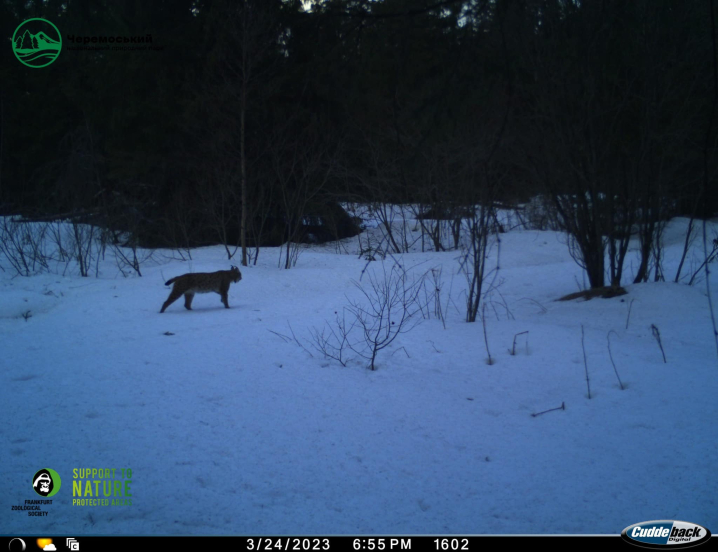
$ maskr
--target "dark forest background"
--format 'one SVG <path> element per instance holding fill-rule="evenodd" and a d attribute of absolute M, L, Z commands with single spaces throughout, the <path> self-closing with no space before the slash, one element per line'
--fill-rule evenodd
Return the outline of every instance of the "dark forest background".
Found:
<path fill-rule="evenodd" d="M 640 237 L 645 263 L 635 280 L 644 279 L 662 222 L 675 214 L 703 218 L 717 211 L 716 152 L 715 14 L 710 0 L 332 0 L 313 3 L 310 11 L 298 0 L 47 0 L 0 0 L 0 34 L 9 40 L 21 21 L 38 16 L 52 21 L 63 35 L 63 52 L 51 66 L 37 70 L 18 63 L 8 43 L 0 49 L 0 214 L 21 214 L 30 219 L 70 217 L 132 234 L 141 246 L 172 247 L 219 243 L 252 246 L 353 235 L 357 224 L 338 204 L 345 201 L 418 204 L 427 217 L 461 220 L 467 205 L 517 205 L 541 194 L 550 225 L 566 230 L 594 288 L 604 284 L 604 250 L 608 247 L 611 282 L 618 281 L 629 236 Z M 67 36 L 148 36 L 158 51 L 72 51 Z"/>

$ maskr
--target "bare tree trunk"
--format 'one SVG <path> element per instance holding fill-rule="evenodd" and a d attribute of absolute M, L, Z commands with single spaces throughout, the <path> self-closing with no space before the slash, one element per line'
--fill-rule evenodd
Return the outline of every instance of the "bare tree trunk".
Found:
<path fill-rule="evenodd" d="M 243 30 L 242 67 L 242 78 L 240 102 L 240 155 L 241 177 L 241 209 L 240 240 L 242 251 L 242 266 L 248 266 L 247 256 L 246 233 L 248 208 L 247 207 L 247 186 L 246 163 L 245 134 L 245 126 L 249 73 L 247 39 L 247 6 L 245 1 L 242 17 Z"/>
<path fill-rule="evenodd" d="M 241 175 L 241 215 L 240 240 L 242 251 L 242 265 L 247 267 L 247 256 L 246 233 L 248 211 L 247 204 L 247 188 L 246 165 L 245 138 L 245 122 L 246 100 L 246 93 L 242 94 L 242 103 L 240 121 L 240 145 L 241 151 L 240 155 Z"/>
<path fill-rule="evenodd" d="M 4 112 L 4 103 L 0 97 L 0 201 L 2 198 L 2 169 L 3 147 L 3 134 Z"/>

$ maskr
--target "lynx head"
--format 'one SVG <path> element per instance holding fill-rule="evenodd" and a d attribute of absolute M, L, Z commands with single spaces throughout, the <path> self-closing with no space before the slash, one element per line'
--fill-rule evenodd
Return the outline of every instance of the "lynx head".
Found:
<path fill-rule="evenodd" d="M 242 277 L 240 270 L 236 266 L 232 265 L 231 268 L 230 273 L 231 281 L 235 283 L 241 281 Z"/>

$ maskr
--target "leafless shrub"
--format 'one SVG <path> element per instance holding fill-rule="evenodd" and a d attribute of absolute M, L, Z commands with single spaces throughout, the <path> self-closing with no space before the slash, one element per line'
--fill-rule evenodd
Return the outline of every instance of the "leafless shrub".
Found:
<path fill-rule="evenodd" d="M 315 328 L 311 330 L 313 345 L 316 350 L 323 354 L 325 358 L 330 358 L 339 362 L 342 366 L 346 366 L 348 360 L 347 355 L 349 348 L 349 335 L 356 324 L 356 318 L 348 324 L 346 318 L 346 309 L 343 309 L 341 319 L 336 311 L 335 314 L 335 327 L 327 323 L 324 328 L 320 331 Z"/>
<path fill-rule="evenodd" d="M 0 251 L 6 258 L 18 275 L 27 276 L 40 272 L 49 270 L 49 256 L 46 250 L 46 243 L 45 236 L 48 224 L 13 220 L 9 217 L 3 217 L 0 227 Z"/>
<path fill-rule="evenodd" d="M 561 406 L 536 413 L 532 413 L 531 415 L 532 417 L 536 417 L 544 414 L 549 412 L 561 410 L 566 410 L 565 403 L 563 401 Z"/>
<path fill-rule="evenodd" d="M 359 247 L 359 258 L 362 258 L 368 261 L 374 261 L 379 259 L 383 260 L 387 257 L 387 252 L 385 244 L 386 242 L 386 234 L 380 240 L 373 240 L 371 233 L 366 232 L 366 243 L 364 243 L 361 237 L 361 234 L 358 235 Z"/>
<path fill-rule="evenodd" d="M 588 399 L 591 399 L 590 383 L 587 362 L 584 339 L 585 338 L 584 327 L 585 326 L 581 325 L 581 341 L 585 370 L 586 381 L 587 385 Z"/>
<path fill-rule="evenodd" d="M 398 206 L 384 202 L 375 202 L 370 205 L 370 214 L 380 222 L 379 229 L 381 230 L 383 237 L 391 247 L 393 253 L 401 254 L 409 250 L 408 240 L 406 235 L 407 227 L 406 218 L 402 206 Z"/>
<path fill-rule="evenodd" d="M 705 258 L 699 267 L 694 272 L 689 280 L 688 285 L 693 285 L 696 281 L 697 277 L 704 268 L 710 263 L 718 259 L 718 236 L 712 240 L 712 250 L 705 253 Z"/>
<path fill-rule="evenodd" d="M 560 231 L 564 230 L 554 207 L 548 197 L 544 195 L 538 195 L 531 199 L 525 206 L 521 214 L 517 209 L 517 214 L 526 229 Z"/>
<path fill-rule="evenodd" d="M 114 255 L 117 266 L 121 273 L 125 276 L 125 269 L 129 268 L 141 277 L 141 264 L 152 258 L 153 254 L 153 250 L 145 250 L 138 248 L 137 241 L 132 235 L 128 235 L 124 243 L 112 242 L 109 244 Z"/>
<path fill-rule="evenodd" d="M 667 361 L 661 339 L 660 332 L 657 326 L 653 324 L 651 324 L 651 329 L 653 337 L 655 338 L 658 344 L 661 351 L 663 357 L 664 363 L 667 363 Z"/>
<path fill-rule="evenodd" d="M 518 300 L 523 300 L 530 301 L 540 308 L 539 314 L 545 314 L 549 311 L 542 304 L 535 300 L 531 298 L 522 298 Z"/>
<path fill-rule="evenodd" d="M 611 334 L 618 335 L 614 330 L 610 330 L 607 335 L 607 344 L 609 355 L 612 365 L 620 386 L 621 390 L 625 389 L 624 385 L 621 380 L 616 367 L 612 354 L 610 343 L 610 338 Z"/>
<path fill-rule="evenodd" d="M 54 254 L 53 256 L 53 260 L 58 263 L 67 263 L 72 261 L 72 256 L 69 248 L 66 224 L 60 220 L 56 220 L 48 224 L 47 237 L 52 246 Z"/>
<path fill-rule="evenodd" d="M 491 246 L 490 236 L 494 227 L 494 208 L 478 205 L 472 216 L 464 220 L 464 226 L 466 238 L 462 244 L 460 262 L 460 269 L 464 274 L 467 280 L 466 317 L 467 322 L 474 322 L 479 314 L 479 308 L 482 295 L 482 289 L 487 273 L 486 263 L 489 250 Z"/>
<path fill-rule="evenodd" d="M 422 320 L 418 315 L 422 309 L 419 298 L 425 275 L 414 277 L 396 260 L 393 264 L 388 271 L 385 263 L 381 262 L 381 271 L 368 271 L 368 285 L 363 285 L 359 282 L 353 282 L 363 296 L 363 300 L 351 299 L 346 310 L 353 319 L 352 323 L 361 334 L 361 338 L 355 342 L 347 342 L 349 348 L 362 358 L 368 361 L 371 371 L 376 369 L 376 359 L 379 352 L 390 345 L 401 334 L 410 331 Z"/>
<path fill-rule="evenodd" d="M 77 262 L 78 268 L 82 277 L 88 277 L 90 272 L 92 263 L 98 259 L 98 250 L 96 242 L 98 232 L 95 226 L 81 223 L 74 219 L 71 224 L 70 233 L 70 245 L 73 258 Z M 96 277 L 99 272 L 99 269 L 96 264 Z"/>
<path fill-rule="evenodd" d="M 487 365 L 493 365 L 495 362 L 490 353 L 488 340 L 486 326 L 486 312 L 485 314 L 486 306 L 486 302 L 482 306 L 482 312 L 481 316 L 483 331 L 488 358 L 487 359 Z"/>
<path fill-rule="evenodd" d="M 443 280 L 442 276 L 443 268 L 444 267 L 441 266 L 430 269 L 424 282 L 424 288 L 426 289 L 427 283 L 431 288 L 431 293 L 425 293 L 425 303 L 427 306 L 427 312 L 430 312 L 428 306 L 433 304 L 433 310 L 434 316 L 442 322 L 444 329 L 446 329 L 446 322 L 442 305 L 442 296 Z"/>
<path fill-rule="evenodd" d="M 94 268 L 95 275 L 99 275 L 99 262 L 108 243 L 114 251 L 120 268 L 128 266 L 140 275 L 140 263 L 152 254 L 143 254 L 131 243 L 121 246 L 110 238 L 111 233 L 96 226 L 84 223 L 76 219 L 69 221 L 57 220 L 49 222 L 29 221 L 16 221 L 6 216 L 0 223 L 0 251 L 18 275 L 29 276 L 42 272 L 65 272 L 76 263 L 81 276 L 88 277 Z"/>
<path fill-rule="evenodd" d="M 525 335 L 525 346 L 526 354 L 528 354 L 528 337 L 529 331 L 525 331 L 515 334 L 513 341 L 512 347 L 509 352 L 512 356 L 516 356 L 516 350 L 517 338 L 522 335 Z"/>

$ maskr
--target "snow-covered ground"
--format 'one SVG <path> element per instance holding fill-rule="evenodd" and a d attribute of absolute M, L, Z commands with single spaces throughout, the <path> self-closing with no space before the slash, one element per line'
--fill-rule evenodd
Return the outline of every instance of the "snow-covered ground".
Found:
<path fill-rule="evenodd" d="M 718 366 L 704 282 L 693 285 L 667 283 L 627 284 L 628 296 L 556 303 L 558 297 L 576 291 L 583 278 L 559 233 L 515 230 L 501 235 L 499 271 L 485 309 L 486 332 L 493 363 L 488 365 L 483 323 L 464 322 L 465 278 L 458 271 L 457 252 L 414 252 L 385 260 L 387 268 L 397 261 L 419 273 L 441 266 L 444 325 L 431 310 L 420 324 L 379 353 L 376 372 L 351 354 L 346 368 L 312 348 L 312 329 L 319 330 L 361 294 L 353 280 L 364 286 L 382 261 L 358 258 L 359 238 L 302 249 L 295 269 L 279 270 L 277 249 L 262 249 L 257 266 L 242 268 L 243 280 L 231 286 L 227 311 L 216 294 L 196 296 L 190 313 L 177 301 L 163 314 L 158 313 L 169 292 L 162 282 L 179 274 L 230 268 L 222 246 L 193 251 L 191 263 L 173 260 L 159 252 L 143 268 L 143 277 L 123 277 L 109 257 L 100 266 L 100 278 L 50 273 L 18 278 L 6 262 L 0 276 L 0 441 L 0 532 L 79 535 L 398 534 L 618 533 L 632 523 L 658 519 L 686 520 L 718 532 Z M 73 506 L 74 468 L 132 468 L 132 506 Z M 31 488 L 34 473 L 52 467 L 63 479 L 46 517 L 32 517 L 10 507 L 38 497 Z M 665 274 L 672 280 L 681 250 L 686 220 L 675 220 L 666 231 Z M 697 269 L 703 246 L 697 241 L 683 272 Z M 626 389 L 620 390 L 607 347 L 608 332 L 614 361 Z M 581 326 L 592 393 L 588 399 Z M 651 325 L 658 328 L 667 360 L 665 364 Z M 637 264 L 635 255 L 626 263 L 627 282 Z M 360 238 L 376 237 L 380 229 L 372 224 Z M 516 333 L 529 331 L 518 338 L 514 356 L 509 353 Z"/>

